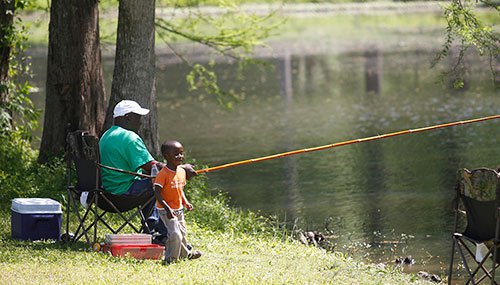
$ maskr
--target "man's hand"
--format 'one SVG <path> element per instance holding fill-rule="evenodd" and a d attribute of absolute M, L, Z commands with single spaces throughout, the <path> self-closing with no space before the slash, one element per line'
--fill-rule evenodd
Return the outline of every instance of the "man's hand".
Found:
<path fill-rule="evenodd" d="M 181 167 L 185 169 L 186 173 L 186 179 L 189 179 L 198 175 L 192 164 L 182 164 Z"/>

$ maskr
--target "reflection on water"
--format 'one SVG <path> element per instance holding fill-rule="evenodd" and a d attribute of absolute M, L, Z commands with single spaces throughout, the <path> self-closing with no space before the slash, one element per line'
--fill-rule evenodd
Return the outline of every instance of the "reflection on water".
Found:
<path fill-rule="evenodd" d="M 177 137 L 198 161 L 215 165 L 287 151 L 458 120 L 498 114 L 500 101 L 491 83 L 487 65 L 472 56 L 468 60 L 471 70 L 466 91 L 457 92 L 437 84 L 438 70 L 430 70 L 429 65 L 434 53 L 429 51 L 391 52 L 370 49 L 365 52 L 348 54 L 303 56 L 286 54 L 270 61 L 276 68 L 250 70 L 241 86 L 246 92 L 246 99 L 232 111 L 221 110 L 211 101 L 200 102 L 193 96 L 186 96 L 182 79 L 187 70 L 182 66 L 167 67 L 179 72 L 164 74 L 161 80 L 160 109 L 167 111 L 161 118 L 161 137 Z M 235 205 L 271 214 L 290 221 L 297 219 L 303 229 L 325 231 L 325 224 L 333 232 L 338 248 L 375 261 L 392 262 L 396 257 L 410 255 L 417 259 L 411 270 L 425 270 L 442 275 L 449 256 L 452 221 L 451 203 L 456 169 L 463 167 L 494 167 L 500 163 L 497 148 L 500 122 L 489 122 L 462 126 L 353 145 L 222 170 L 208 174 L 211 186 L 229 193 Z M 226 88 L 235 88 L 234 66 L 221 64 L 219 68 L 228 80 Z M 173 126 L 186 126 L 182 130 Z"/>
<path fill-rule="evenodd" d="M 285 53 L 278 58 L 266 59 L 274 68 L 253 67 L 246 71 L 244 82 L 236 80 L 236 65 L 218 64 L 224 87 L 243 90 L 246 98 L 231 111 L 222 109 L 212 100 L 199 100 L 199 95 L 188 94 L 185 79 L 188 68 L 182 65 L 159 66 L 157 83 L 160 138 L 176 138 L 183 143 L 190 157 L 212 166 L 297 149 L 316 146 L 452 121 L 475 118 L 499 113 L 500 99 L 491 83 L 488 65 L 472 55 L 467 60 L 471 71 L 468 75 L 466 91 L 457 92 L 436 83 L 439 71 L 428 67 L 434 51 L 393 52 L 368 48 L 365 52 L 340 54 L 299 56 Z M 357 256 L 390 263 L 397 257 L 412 255 L 416 262 L 412 269 L 444 274 L 451 244 L 452 212 L 451 203 L 456 170 L 460 168 L 493 167 L 500 164 L 498 146 L 499 121 L 484 122 L 341 147 L 207 173 L 210 185 L 215 189 L 230 193 L 234 205 L 278 216 L 280 220 L 297 221 L 303 229 L 326 231 L 325 226 L 334 233 L 337 249 L 350 252 Z M 107 84 L 111 81 L 110 68 L 107 64 Z"/>

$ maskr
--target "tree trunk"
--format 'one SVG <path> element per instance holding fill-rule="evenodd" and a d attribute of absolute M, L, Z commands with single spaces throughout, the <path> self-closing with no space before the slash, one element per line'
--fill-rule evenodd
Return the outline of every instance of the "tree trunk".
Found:
<path fill-rule="evenodd" d="M 87 130 L 96 135 L 101 133 L 105 119 L 104 114 L 106 100 L 102 72 L 98 21 L 99 17 L 98 6 L 99 0 L 52 0 L 49 29 L 49 43 L 47 73 L 44 127 L 40 149 L 39 162 L 44 162 L 53 155 L 59 155 L 64 154 L 66 133 L 77 130 Z"/>
<path fill-rule="evenodd" d="M 112 117 L 114 105 L 124 99 L 133 100 L 139 103 L 143 107 L 150 109 L 150 113 L 143 118 L 142 126 L 139 134 L 152 154 L 157 156 L 160 152 L 159 149 L 158 136 L 156 102 L 155 79 L 155 27 L 154 23 L 155 17 L 155 0 L 121 0 L 119 3 L 119 9 L 117 38 L 115 62 L 113 77 L 111 96 L 106 117 L 106 127 L 112 126 Z"/>
<path fill-rule="evenodd" d="M 8 88 L 10 60 L 11 50 L 11 44 L 9 39 L 12 32 L 13 26 L 14 4 L 14 0 L 0 0 L 0 69 L 0 116 L 2 112 L 9 112 L 6 107 L 6 106 L 9 101 L 9 92 Z M 11 120 L 7 120 L 3 123 L 11 124 Z"/>

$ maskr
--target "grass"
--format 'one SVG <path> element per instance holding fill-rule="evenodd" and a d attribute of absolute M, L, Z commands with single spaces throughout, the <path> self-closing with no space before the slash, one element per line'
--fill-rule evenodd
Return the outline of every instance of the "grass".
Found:
<path fill-rule="evenodd" d="M 214 231 L 208 228 L 202 228 L 192 221 L 189 225 L 189 241 L 203 252 L 203 256 L 197 260 L 179 262 L 165 267 L 158 260 L 137 260 L 129 258 L 117 258 L 101 253 L 89 251 L 84 244 L 65 245 L 46 241 L 33 242 L 11 240 L 9 237 L 8 212 L 1 211 L 0 220 L 2 230 L 0 244 L 0 263 L 3 284 L 45 284 L 90 283 L 107 284 L 140 283 L 209 284 L 429 284 L 413 275 L 404 274 L 393 268 L 379 268 L 373 265 L 356 262 L 341 253 L 329 253 L 313 247 L 303 245 L 293 240 L 270 236 L 251 235 L 242 233 Z"/>

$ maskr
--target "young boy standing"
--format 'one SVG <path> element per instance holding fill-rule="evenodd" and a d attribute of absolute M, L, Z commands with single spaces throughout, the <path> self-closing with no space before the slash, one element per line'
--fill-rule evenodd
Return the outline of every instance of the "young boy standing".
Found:
<path fill-rule="evenodd" d="M 155 195 L 157 202 L 156 206 L 161 219 L 164 223 L 168 231 L 168 239 L 166 243 L 165 258 L 165 263 L 168 264 L 182 258 L 196 259 L 200 257 L 202 253 L 197 250 L 193 251 L 188 248 L 186 238 L 187 232 L 184 220 L 183 206 L 189 211 L 193 210 L 193 205 L 188 202 L 183 190 L 186 183 L 186 171 L 180 166 L 184 157 L 182 144 L 180 142 L 168 140 L 162 144 L 161 149 L 162 154 L 167 162 L 166 166 L 158 173 L 154 183 L 155 191 Z"/>

